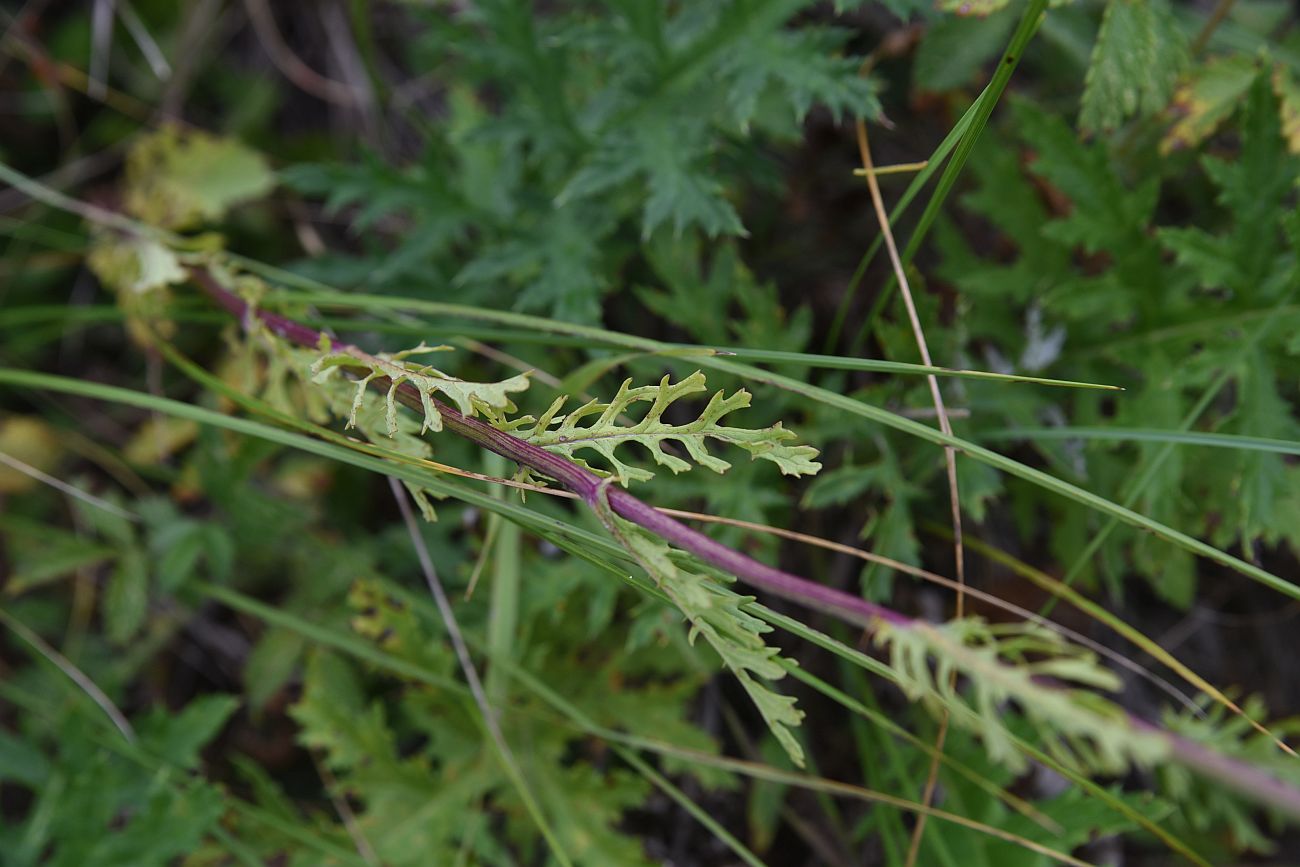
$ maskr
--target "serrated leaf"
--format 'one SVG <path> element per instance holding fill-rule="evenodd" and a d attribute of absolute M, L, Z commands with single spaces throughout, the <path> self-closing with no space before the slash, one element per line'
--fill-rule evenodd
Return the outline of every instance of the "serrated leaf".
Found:
<path fill-rule="evenodd" d="M 197 130 L 166 126 L 156 132 L 143 137 L 134 144 L 127 156 L 126 210 L 151 225 L 172 229 L 188 229 L 202 222 L 220 220 L 233 205 L 262 196 L 274 186 L 274 177 L 262 155 L 231 139 L 222 138 Z"/>
<path fill-rule="evenodd" d="M 1180 28 L 1165 0 L 1109 0 L 1086 77 L 1079 124 L 1086 131 L 1093 132 L 1112 129 L 1131 116 L 1147 116 L 1162 110 L 1167 104 L 1180 74 L 1188 59 L 1188 47 Z"/>
<path fill-rule="evenodd" d="M 324 750 L 328 765 L 339 770 L 353 769 L 371 763 L 390 763 L 396 753 L 394 738 L 381 705 L 366 703 L 354 668 L 340 656 L 318 650 L 310 655 L 304 676 L 304 691 L 302 697 L 289 712 L 302 728 L 298 739 L 305 745 Z"/>
<path fill-rule="evenodd" d="M 1129 251 L 1136 247 L 1156 205 L 1160 180 L 1153 176 L 1132 189 L 1127 189 L 1116 175 L 1109 154 L 1099 145 L 1088 146 L 1080 142 L 1065 122 L 1026 102 L 1015 102 L 1015 115 L 1023 135 L 1037 152 L 1031 170 L 1054 185 L 1070 199 L 1074 206 L 1068 217 L 1049 222 L 1042 230 L 1045 235 L 1068 244 L 1082 245 L 1086 251 Z"/>
<path fill-rule="evenodd" d="M 796 123 L 802 123 L 813 105 L 824 105 L 836 121 L 848 114 L 874 119 L 880 115 L 880 105 L 872 81 L 860 74 L 861 58 L 839 56 L 839 52 L 850 35 L 848 30 L 806 27 L 799 29 L 764 30 L 743 41 L 724 57 L 719 69 L 720 77 L 731 82 L 728 100 L 737 125 L 745 129 L 757 112 L 760 99 L 767 91 L 775 91 L 792 108 Z"/>
<path fill-rule="evenodd" d="M 163 709 L 154 709 L 137 723 L 141 746 L 149 752 L 182 769 L 193 770 L 198 767 L 200 751 L 219 733 L 240 705 L 240 700 L 237 696 L 208 694 L 191 700 L 180 711 L 173 714 Z"/>
<path fill-rule="evenodd" d="M 1225 57 L 1214 59 L 1198 67 L 1187 81 L 1178 87 L 1173 100 L 1174 113 L 1177 120 L 1164 136 L 1160 146 L 1163 154 L 1178 149 L 1195 147 L 1213 133 L 1236 109 L 1258 73 L 1257 60 L 1241 55 L 1230 55 Z"/>
<path fill-rule="evenodd" d="M 674 425 L 662 420 L 664 412 L 681 397 L 706 391 L 704 375 L 699 371 L 674 384 L 666 374 L 657 386 L 632 387 L 632 379 L 625 380 L 609 404 L 593 400 L 564 415 L 559 415 L 566 398 L 558 398 L 541 417 L 517 419 L 505 428 L 519 437 L 586 465 L 574 452 L 585 449 L 595 450 L 612 466 L 614 477 L 622 483 L 653 478 L 653 471 L 627 463 L 619 457 L 619 448 L 633 442 L 648 450 L 655 463 L 676 473 L 691 469 L 692 463 L 664 449 L 669 442 L 679 444 L 694 462 L 722 474 L 731 464 L 707 452 L 706 440 L 713 439 L 739 447 L 778 466 L 785 475 L 807 475 L 816 473 L 822 466 L 814 460 L 818 451 L 808 446 L 791 444 L 797 435 L 780 424 L 757 430 L 729 427 L 719 423 L 724 416 L 750 405 L 750 394 L 742 389 L 728 397 L 717 391 L 695 421 Z M 641 403 L 651 404 L 641 420 L 628 424 L 619 420 Z"/>
<path fill-rule="evenodd" d="M 846 465 L 820 475 L 809 487 L 802 500 L 803 508 L 821 508 L 847 503 L 873 487 L 879 482 L 881 469 L 879 465 L 858 466 L 854 465 Z"/>
<path fill-rule="evenodd" d="M 677 236 L 696 226 L 707 235 L 744 235 L 745 231 L 735 208 L 725 197 L 723 187 L 709 167 L 698 129 L 682 126 L 676 119 L 652 117 L 635 130 L 617 130 L 609 134 L 555 199 L 560 206 L 609 190 L 634 180 L 640 180 L 646 193 L 642 214 L 642 237 L 647 240 L 661 224 L 670 223 Z"/>

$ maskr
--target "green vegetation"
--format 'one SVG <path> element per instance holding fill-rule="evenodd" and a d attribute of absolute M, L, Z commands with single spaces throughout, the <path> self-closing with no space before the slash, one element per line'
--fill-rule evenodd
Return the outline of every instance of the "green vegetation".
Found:
<path fill-rule="evenodd" d="M 1214 864 L 1300 848 L 1300 689 L 1294 679 L 1300 555 L 1300 32 L 1292 5 L 1274 0 L 978 0 L 469 3 L 116 3 L 0 12 L 0 75 L 8 119 L 0 159 L 0 865 L 875 864 L 879 865 Z"/>

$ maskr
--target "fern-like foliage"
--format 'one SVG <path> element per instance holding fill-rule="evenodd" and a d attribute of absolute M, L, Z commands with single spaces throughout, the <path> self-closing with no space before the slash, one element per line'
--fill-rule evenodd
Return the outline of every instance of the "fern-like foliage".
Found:
<path fill-rule="evenodd" d="M 539 418 L 527 417 L 501 423 L 501 427 L 530 442 L 567 457 L 602 474 L 606 474 L 573 454 L 582 448 L 596 451 L 611 464 L 614 479 L 625 485 L 630 481 L 653 479 L 654 471 L 627 463 L 618 453 L 621 446 L 635 441 L 648 450 L 656 464 L 677 473 L 690 469 L 692 463 L 663 449 L 665 444 L 672 441 L 682 446 L 693 461 L 720 474 L 732 465 L 708 452 L 705 441 L 711 438 L 743 448 L 754 457 L 774 462 L 785 475 L 814 475 L 822 465 L 814 460 L 818 453 L 813 447 L 791 443 L 797 434 L 778 423 L 758 430 L 721 425 L 722 417 L 750 405 L 751 395 L 742 389 L 727 397 L 719 390 L 696 419 L 679 425 L 666 422 L 662 416 L 680 398 L 707 390 L 705 377 L 699 370 L 674 384 L 666 374 L 658 385 L 633 387 L 631 379 L 625 380 L 608 404 L 593 400 L 564 415 L 559 414 L 567 398 L 559 397 Z M 651 404 L 641 420 L 628 423 L 623 418 L 639 403 Z"/>
<path fill-rule="evenodd" d="M 1223 786 L 1199 777 L 1177 763 L 1165 763 L 1158 768 L 1156 774 L 1162 792 L 1181 805 L 1174 822 L 1184 839 L 1195 841 L 1203 835 L 1210 840 L 1224 827 L 1230 829 L 1233 849 L 1270 853 L 1276 851 L 1275 834 L 1262 827 L 1258 810 L 1239 794 Z M 1171 732 L 1206 746 L 1218 753 L 1267 768 L 1270 774 L 1292 785 L 1300 785 L 1300 763 L 1281 754 L 1272 738 L 1254 728 L 1249 721 L 1268 719 L 1268 710 L 1262 698 L 1256 695 L 1242 700 L 1243 715 L 1232 714 L 1222 705 L 1202 696 L 1197 710 L 1167 711 L 1162 723 Z M 1292 743 L 1300 730 L 1300 716 L 1274 721 L 1269 727 L 1273 735 Z M 1222 841 L 1214 841 L 1214 847 L 1222 846 Z"/>
<path fill-rule="evenodd" d="M 678 552 L 657 537 L 613 514 L 605 502 L 597 506 L 602 522 L 685 616 L 690 625 L 690 642 L 702 636 L 744 688 L 778 742 L 797 766 L 804 767 L 803 749 L 791 731 L 801 724 L 804 714 L 796 707 L 794 698 L 777 692 L 767 683 L 784 677 L 786 671 L 778 660 L 779 651 L 765 643 L 762 637 L 772 627 L 743 611 L 740 607 L 754 598 L 727 593 L 709 577 L 677 565 Z"/>
<path fill-rule="evenodd" d="M 887 646 L 899 685 L 910 698 L 922 701 L 934 709 L 947 709 L 954 723 L 975 733 L 983 741 L 991 759 L 1018 771 L 1025 767 L 1025 759 L 1016 749 L 1015 739 L 1003 721 L 1000 706 L 1012 700 L 1039 730 L 1048 751 L 1063 763 L 1086 772 L 1121 773 L 1132 765 L 1149 766 L 1166 754 L 1167 744 L 1160 736 L 1133 729 L 1122 710 L 1090 689 L 1113 691 L 1120 685 L 1117 676 L 1097 663 L 1092 653 L 1067 643 L 1055 633 L 1030 623 L 995 625 L 973 618 L 954 620 L 940 626 L 918 623 L 902 627 L 884 624 L 876 632 L 876 643 Z M 965 696 L 954 683 L 952 674 L 962 674 L 969 682 Z"/>
<path fill-rule="evenodd" d="M 394 438 L 398 432 L 396 400 L 397 389 L 404 383 L 411 383 L 420 393 L 424 413 L 420 433 L 442 430 L 442 416 L 433 401 L 434 394 L 452 400 L 463 415 L 472 416 L 484 410 L 512 411 L 514 407 L 508 395 L 528 388 L 529 380 L 525 373 L 496 383 L 479 383 L 458 379 L 430 366 L 408 361 L 411 356 L 447 350 L 451 347 L 421 345 L 397 353 L 373 355 L 352 351 L 335 352 L 323 345 L 324 355 L 312 365 L 312 372 L 319 382 L 327 379 L 342 368 L 359 369 L 366 372 L 356 383 L 356 390 L 349 419 L 349 426 L 356 426 L 358 412 L 362 407 L 369 383 L 377 378 L 386 377 L 392 381 L 385 397 L 387 433 Z"/>

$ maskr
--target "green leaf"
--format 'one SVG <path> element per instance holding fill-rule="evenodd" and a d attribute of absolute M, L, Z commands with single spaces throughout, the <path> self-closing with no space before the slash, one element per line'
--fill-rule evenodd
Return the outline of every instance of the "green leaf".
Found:
<path fill-rule="evenodd" d="M 1037 153 L 1031 170 L 1052 183 L 1071 200 L 1073 207 L 1069 216 L 1049 222 L 1041 231 L 1050 238 L 1069 244 L 1081 245 L 1087 252 L 1139 250 L 1143 231 L 1154 211 L 1159 191 L 1159 177 L 1150 177 L 1130 191 L 1117 177 L 1109 153 L 1101 145 L 1087 146 L 1080 142 L 1065 122 L 1024 101 L 1014 103 L 1016 120 L 1023 135 Z"/>
<path fill-rule="evenodd" d="M 271 698 L 284 687 L 298 666 L 307 645 L 305 640 L 299 633 L 280 627 L 272 627 L 265 632 L 249 654 L 243 670 L 243 679 L 248 700 L 250 711 L 259 712 Z"/>
<path fill-rule="evenodd" d="M 233 205 L 262 196 L 274 186 L 274 178 L 263 156 L 233 140 L 221 138 L 194 129 L 166 126 L 158 131 L 140 138 L 127 155 L 126 210 L 151 225 L 171 229 L 188 229 L 201 223 L 220 220 Z"/>
<path fill-rule="evenodd" d="M 111 558 L 118 552 L 113 548 L 79 539 L 71 534 L 60 534 L 40 546 L 16 544 L 14 554 L 14 570 L 4 588 L 8 595 L 15 596 L 97 564 Z"/>
<path fill-rule="evenodd" d="M 1239 106 L 1241 100 L 1258 74 L 1258 62 L 1252 57 L 1234 54 L 1210 60 L 1196 69 L 1185 83 L 1179 86 L 1173 101 L 1176 121 L 1166 133 L 1161 143 L 1161 152 L 1168 153 L 1174 150 L 1195 147 L 1212 134 Z"/>
<path fill-rule="evenodd" d="M 690 469 L 692 463 L 664 449 L 672 441 L 682 446 L 694 462 L 722 474 L 732 465 L 708 453 L 705 440 L 712 439 L 734 445 L 777 465 L 785 475 L 815 474 L 822 466 L 814 460 L 818 451 L 808 446 L 791 444 L 797 435 L 780 424 L 757 430 L 729 427 L 719 423 L 724 416 L 750 405 L 750 394 L 742 389 L 727 397 L 717 391 L 695 421 L 674 425 L 663 421 L 662 416 L 680 397 L 705 391 L 705 376 L 698 371 L 674 384 L 666 374 L 657 386 L 631 387 L 632 379 L 625 380 L 609 404 L 593 400 L 565 415 L 557 415 L 567 398 L 558 398 L 540 418 L 525 417 L 503 425 L 511 433 L 587 466 L 586 462 L 574 456 L 575 451 L 588 448 L 597 452 L 612 466 L 614 477 L 622 483 L 653 478 L 654 472 L 626 463 L 617 454 L 619 447 L 636 442 L 649 451 L 655 463 L 677 473 Z M 639 403 L 651 404 L 641 420 L 630 424 L 620 420 Z"/>
<path fill-rule="evenodd" d="M 1134 728 L 1119 708 L 1085 688 L 1114 691 L 1121 685 L 1118 677 L 1097 662 L 1092 652 L 1067 644 L 1057 633 L 1029 623 L 994 625 L 967 618 L 935 626 L 918 621 L 905 625 L 881 624 L 875 634 L 876 644 L 889 647 L 891 664 L 900 686 L 911 698 L 948 711 L 954 724 L 980 736 L 991 759 L 1017 772 L 1027 766 L 1001 716 L 1005 701 L 1014 700 L 1028 719 L 1034 722 L 1050 753 L 1065 765 L 1089 772 L 1121 773 L 1133 765 L 1150 766 L 1166 754 L 1170 744 L 1159 734 Z M 958 692 L 954 672 L 969 680 L 969 696 Z M 1053 680 L 1055 686 L 1044 687 L 1042 678 Z"/>
<path fill-rule="evenodd" d="M 143 553 L 136 548 L 127 548 L 121 552 L 107 586 L 104 601 L 105 630 L 110 641 L 119 645 L 126 643 L 138 632 L 144 621 L 147 610 L 149 583 L 148 567 Z"/>
<path fill-rule="evenodd" d="M 1178 24 L 1165 0 L 1109 0 L 1087 74 L 1079 122 L 1082 129 L 1093 132 L 1113 129 L 1130 116 L 1151 116 L 1166 106 L 1189 56 L 1186 41 Z"/>
<path fill-rule="evenodd" d="M 291 714 L 301 727 L 299 739 L 304 745 L 324 750 L 328 764 L 337 770 L 353 769 L 370 763 L 389 764 L 395 759 L 397 751 L 382 705 L 366 703 L 356 672 L 348 662 L 335 654 L 315 651 L 309 657 L 305 675 L 303 697 L 292 707 Z"/>
<path fill-rule="evenodd" d="M 163 709 L 155 709 L 136 723 L 141 746 L 152 754 L 179 768 L 193 770 L 199 766 L 199 753 L 223 728 L 240 705 L 240 699 L 230 695 L 208 694 L 189 701 L 179 712 L 173 714 Z"/>
<path fill-rule="evenodd" d="M 189 279 L 177 257 L 166 245 L 154 239 L 143 237 L 125 239 L 101 234 L 88 255 L 88 264 L 102 283 L 120 293 L 128 295 L 143 295 Z"/>
<path fill-rule="evenodd" d="M 821 474 L 809 487 L 802 501 L 803 508 L 823 508 L 828 506 L 843 505 L 878 485 L 881 473 L 881 465 L 874 464 L 863 466 L 849 464 Z"/>
<path fill-rule="evenodd" d="M 762 30 L 743 40 L 724 56 L 718 73 L 731 84 L 728 101 L 737 124 L 743 129 L 755 118 L 761 98 L 768 92 L 773 92 L 792 107 L 795 121 L 801 124 L 814 104 L 825 106 L 837 122 L 845 113 L 875 119 L 881 112 L 873 83 L 861 74 L 862 58 L 837 56 L 839 51 L 852 35 L 851 31 L 821 27 Z"/>
<path fill-rule="evenodd" d="M 702 636 L 744 688 L 775 738 L 798 768 L 804 766 L 803 750 L 791 730 L 801 724 L 804 714 L 796 708 L 794 698 L 775 691 L 768 683 L 786 676 L 777 649 L 766 645 L 761 636 L 772 628 L 740 609 L 751 598 L 724 595 L 708 577 L 678 567 L 674 560 L 676 552 L 657 537 L 616 516 L 606 507 L 601 514 L 602 520 L 684 615 L 690 625 L 690 639 Z"/>
<path fill-rule="evenodd" d="M 12 781 L 33 789 L 38 789 L 46 784 L 51 774 L 51 764 L 41 751 L 33 749 L 31 742 L 4 731 L 0 731 L 0 781 Z"/>
<path fill-rule="evenodd" d="M 419 391 L 423 405 L 424 415 L 420 433 L 430 430 L 437 432 L 442 430 L 441 415 L 431 398 L 437 393 L 453 401 L 463 415 L 472 416 L 484 410 L 513 410 L 509 393 L 527 390 L 529 383 L 528 375 L 518 375 L 497 383 L 476 383 L 455 378 L 433 367 L 406 361 L 409 356 L 445 350 L 451 347 L 421 345 L 398 353 L 371 355 L 353 351 L 329 352 L 312 364 L 312 372 L 317 383 L 331 378 L 341 368 L 358 368 L 366 370 L 367 374 L 356 382 L 356 390 L 349 421 L 349 427 L 356 426 L 358 413 L 366 396 L 368 383 L 376 378 L 387 377 L 391 381 L 385 400 L 387 433 L 390 438 L 396 438 L 399 432 L 396 403 L 397 388 L 407 381 Z"/>
<path fill-rule="evenodd" d="M 724 194 L 724 188 L 710 168 L 699 130 L 669 118 L 649 118 L 636 130 L 621 130 L 610 132 L 556 198 L 557 204 L 563 206 L 639 179 L 646 193 L 642 213 L 642 238 L 649 239 L 660 225 L 670 222 L 676 235 L 682 236 L 688 228 L 697 227 L 709 236 L 746 234 L 738 214 Z"/>
<path fill-rule="evenodd" d="M 974 84 L 978 72 L 987 63 L 997 57 L 1006 45 L 1007 37 L 1017 19 L 1008 10 L 985 16 L 946 16 L 938 18 L 925 29 L 912 66 L 912 86 L 919 90 L 943 92 Z"/>

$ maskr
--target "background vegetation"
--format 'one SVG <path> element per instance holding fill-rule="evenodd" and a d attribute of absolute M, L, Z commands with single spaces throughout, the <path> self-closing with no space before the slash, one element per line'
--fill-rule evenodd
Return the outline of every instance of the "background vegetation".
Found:
<path fill-rule="evenodd" d="M 1300 32 L 1286 0 L 1042 0 L 419 2 L 28 2 L 0 15 L 0 709 L 0 864 L 814 864 L 1280 863 L 1300 849 L 1297 645 L 1300 531 L 1300 269 Z M 722 561 L 635 527 L 606 486 L 582 503 L 500 485 L 544 486 L 548 473 L 483 450 L 422 394 L 605 474 L 734 550 L 884 608 L 884 621 L 771 593 Z M 279 313 L 361 349 L 297 345 L 252 311 Z M 350 379 L 407 378 L 406 392 L 357 391 Z M 885 243 L 871 185 L 878 184 L 899 248 Z M 1207 773 L 1197 754 L 1245 762 Z"/>

